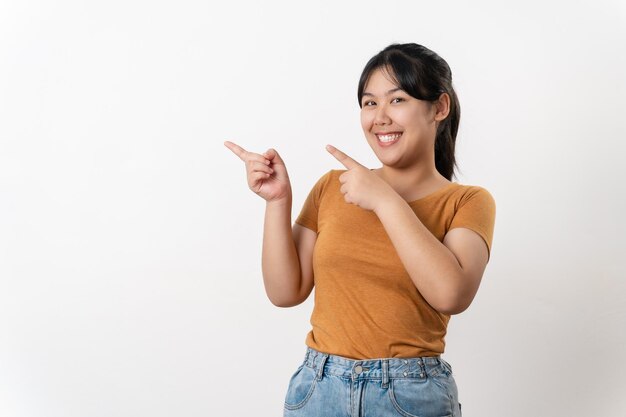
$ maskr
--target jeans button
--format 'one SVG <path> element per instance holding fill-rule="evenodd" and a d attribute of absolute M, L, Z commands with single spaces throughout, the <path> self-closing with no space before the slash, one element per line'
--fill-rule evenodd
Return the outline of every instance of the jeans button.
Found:
<path fill-rule="evenodd" d="M 364 368 L 360 365 L 357 365 L 354 369 L 354 370 L 357 375 L 362 373 L 363 369 Z"/>

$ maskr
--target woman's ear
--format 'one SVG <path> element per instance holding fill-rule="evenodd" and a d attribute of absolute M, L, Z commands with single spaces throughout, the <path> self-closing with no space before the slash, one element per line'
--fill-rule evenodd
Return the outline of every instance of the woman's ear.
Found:
<path fill-rule="evenodd" d="M 435 121 L 443 121 L 448 115 L 450 111 L 450 97 L 448 93 L 444 92 L 439 97 L 435 104 L 436 110 L 435 117 Z"/>

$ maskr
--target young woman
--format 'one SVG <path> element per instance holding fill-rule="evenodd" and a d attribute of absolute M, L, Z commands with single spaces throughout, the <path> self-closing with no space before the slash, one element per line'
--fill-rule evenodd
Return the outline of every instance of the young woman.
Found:
<path fill-rule="evenodd" d="M 262 265 L 266 293 L 273 304 L 284 308 L 305 302 L 315 285 L 314 307 L 304 360 L 292 376 L 285 396 L 284 415 L 329 417 L 384 416 L 425 417 L 462 416 L 457 388 L 450 364 L 441 358 L 445 345 L 444 339 L 450 316 L 467 310 L 477 291 L 490 254 L 495 218 L 495 201 L 484 187 L 454 183 L 455 143 L 460 117 L 460 109 L 448 64 L 434 52 L 418 44 L 391 44 L 366 63 L 357 89 L 364 137 L 383 166 L 370 170 L 331 145 L 326 148 L 345 168 L 327 171 L 312 187 L 292 228 L 291 224 L 292 192 L 284 161 L 273 148 L 262 154 L 249 152 L 229 141 L 224 144 L 245 162 L 249 188 L 267 201 L 266 207 Z"/>

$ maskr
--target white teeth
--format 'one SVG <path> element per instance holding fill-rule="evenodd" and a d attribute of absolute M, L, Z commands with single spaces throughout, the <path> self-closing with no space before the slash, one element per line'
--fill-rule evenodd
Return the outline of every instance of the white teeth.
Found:
<path fill-rule="evenodd" d="M 378 137 L 380 141 L 385 142 L 389 142 L 393 141 L 397 139 L 402 135 L 400 134 L 397 134 L 393 135 L 379 135 Z"/>

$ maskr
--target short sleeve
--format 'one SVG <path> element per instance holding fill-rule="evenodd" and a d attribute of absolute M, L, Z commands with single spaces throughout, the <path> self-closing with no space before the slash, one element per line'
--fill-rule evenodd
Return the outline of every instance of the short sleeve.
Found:
<path fill-rule="evenodd" d="M 483 187 L 475 186 L 471 191 L 466 194 L 460 202 L 449 229 L 460 227 L 471 229 L 480 235 L 486 243 L 488 248 L 488 257 L 490 258 L 495 222 L 496 208 L 495 200 L 489 192 Z"/>
<path fill-rule="evenodd" d="M 304 202 L 300 212 L 294 223 L 296 223 L 317 232 L 318 228 L 318 215 L 319 207 L 325 187 L 329 180 L 332 170 L 330 170 L 319 178 L 310 191 Z"/>

